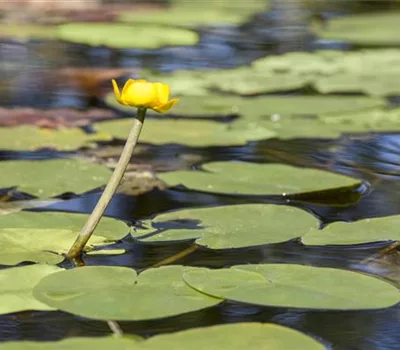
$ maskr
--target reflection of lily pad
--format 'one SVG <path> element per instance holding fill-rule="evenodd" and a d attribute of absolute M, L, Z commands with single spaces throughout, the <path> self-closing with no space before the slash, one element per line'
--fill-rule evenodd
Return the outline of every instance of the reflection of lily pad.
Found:
<path fill-rule="evenodd" d="M 111 136 L 103 134 L 86 134 L 83 130 L 76 128 L 68 128 L 55 130 L 49 129 L 44 129 L 34 126 L 19 126 L 17 127 L 0 127 L 0 149 L 3 150 L 19 151 L 26 150 L 34 150 L 42 148 L 51 148 L 59 150 L 73 150 L 85 146 L 90 146 L 95 142 L 109 140 Z"/>
<path fill-rule="evenodd" d="M 64 260 L 63 254 L 67 253 L 87 219 L 88 215 L 61 213 L 43 213 L 21 212 L 2 217 L 0 224 L 0 264 L 5 265 L 14 265 L 25 261 L 53 264 L 57 264 Z M 122 238 L 128 232 L 128 228 L 123 222 L 108 218 L 103 218 L 96 230 L 94 235 L 89 242 L 88 249 L 92 245 L 102 245 L 107 244 L 112 240 L 116 240 Z"/>
<path fill-rule="evenodd" d="M 356 111 L 383 106 L 386 104 L 385 100 L 378 98 L 346 96 L 271 96 L 255 97 L 251 98 L 238 96 L 217 95 L 213 94 L 208 96 L 201 97 L 197 96 L 184 96 L 180 100 L 169 113 L 170 114 L 188 117 L 196 117 L 207 116 L 214 117 L 240 114 L 246 118 L 253 117 L 268 117 L 275 114 L 287 116 L 296 115 L 304 115 L 335 114 L 343 112 Z M 116 100 L 114 94 L 108 94 L 105 100 L 110 106 L 125 111 L 132 112 L 132 108 L 126 107 L 119 104 Z"/>
<path fill-rule="evenodd" d="M 143 349 L 139 343 L 132 339 L 132 335 L 129 335 L 129 339 L 121 337 L 100 337 L 86 338 L 82 337 L 76 338 L 69 338 L 54 342 L 46 341 L 48 342 L 25 341 L 8 341 L 0 346 L 2 350 L 86 350 L 90 348 L 98 350 L 119 350 L 124 349 L 135 350 L 139 350 Z"/>
<path fill-rule="evenodd" d="M 181 144 L 193 146 L 239 145 L 251 141 L 271 138 L 276 134 L 265 128 L 259 128 L 256 130 L 250 127 L 249 128 L 233 129 L 232 124 L 225 124 L 212 121 L 198 120 L 177 120 L 155 119 L 146 119 L 139 141 L 154 144 Z M 94 128 L 99 131 L 112 135 L 116 138 L 121 139 L 127 138 L 130 129 L 132 125 L 132 120 L 126 120 L 108 121 L 94 124 Z"/>
<path fill-rule="evenodd" d="M 169 334 L 158 335 L 147 340 L 143 343 L 146 350 L 164 350 L 168 349 L 181 350 L 209 350 L 213 349 L 224 350 L 234 350 L 238 349 L 257 350 L 325 350 L 324 346 L 313 339 L 297 331 L 275 324 L 247 323 L 238 323 L 234 324 L 227 324 L 204 328 L 197 328 Z"/>
<path fill-rule="evenodd" d="M 400 300 L 400 293 L 393 285 L 376 278 L 360 273 L 336 269 L 287 264 L 266 264 L 262 265 L 240 265 L 227 269 L 212 270 L 204 268 L 187 268 L 183 278 L 192 287 L 206 294 L 241 302 L 269 306 L 321 309 L 348 310 L 365 309 L 376 309 L 388 307 L 397 304 Z"/>
<path fill-rule="evenodd" d="M 62 270 L 61 268 L 55 266 L 45 265 L 31 265 L 29 266 L 17 267 L 0 270 L 0 278 L 1 282 L 0 287 L 0 314 L 4 314 L 28 310 L 53 310 L 53 308 L 35 299 L 32 294 L 33 287 L 44 277 Z"/>
<path fill-rule="evenodd" d="M 160 179 L 164 181 L 170 186 L 174 186 L 182 184 L 188 188 L 194 190 L 218 193 L 273 195 L 283 195 L 318 191 L 342 187 L 354 186 L 360 183 L 360 181 L 346 176 L 315 169 L 298 168 L 287 165 L 275 164 L 259 164 L 239 162 L 214 162 L 208 163 L 203 166 L 204 171 L 179 171 L 163 173 L 158 175 Z"/>
<path fill-rule="evenodd" d="M 400 240 L 400 233 L 398 229 L 400 222 L 400 215 L 386 217 L 365 219 L 355 222 L 336 222 L 329 225 L 322 230 L 320 230 L 313 228 L 302 238 L 302 242 L 307 245 L 343 245 L 360 244 L 381 241 L 393 241 Z"/>
<path fill-rule="evenodd" d="M 250 16 L 258 12 L 262 12 L 266 10 L 267 5 L 265 0 L 247 0 L 245 5 L 239 1 L 221 1 L 209 2 L 206 7 L 201 2 L 185 1 L 174 1 L 171 7 L 157 11 L 153 9 L 146 11 L 142 11 L 126 12 L 122 14 L 119 19 L 125 21 L 136 23 L 152 23 L 172 25 L 189 26 L 212 24 L 238 24 L 244 22 L 250 18 Z"/>
<path fill-rule="evenodd" d="M 115 48 L 134 48 L 151 49 L 161 47 L 167 45 L 192 45 L 196 44 L 198 40 L 198 36 L 195 32 L 181 28 L 164 27 L 151 24 L 132 24 L 110 23 L 69 23 L 58 26 L 57 35 L 59 39 L 68 41 L 96 46 L 104 45 Z"/>
<path fill-rule="evenodd" d="M 62 194 L 68 192 L 73 192 L 79 194 L 106 184 L 110 176 L 110 170 L 104 166 L 80 159 L 56 159 L 52 160 L 46 160 L 34 161 L 30 160 L 4 161 L 1 162 L 0 183 L 0 188 L 17 187 L 19 191 L 27 193 L 39 197 L 50 197 Z"/>
<path fill-rule="evenodd" d="M 183 210 L 159 215 L 154 219 L 144 224 L 149 229 L 136 229 L 131 233 L 134 237 L 143 242 L 166 242 L 196 239 L 196 243 L 214 249 L 225 249 L 236 248 L 283 242 L 299 237 L 313 227 L 318 228 L 318 222 L 314 217 L 302 210 L 295 208 L 283 206 L 254 204 L 256 205 L 239 205 Z"/>
<path fill-rule="evenodd" d="M 191 289 L 182 279 L 182 267 L 178 266 L 163 267 L 156 269 L 149 269 L 137 276 L 135 270 L 123 267 L 109 267 L 98 266 L 94 267 L 83 267 L 55 274 L 50 278 L 43 278 L 34 291 L 34 296 L 39 300 L 50 306 L 78 315 L 91 318 L 107 320 L 147 320 L 161 318 L 195 311 L 216 305 L 221 302 L 221 299 L 210 297 Z"/>
<path fill-rule="evenodd" d="M 381 13 L 361 14 L 349 16 L 350 17 L 337 18 L 329 20 L 323 29 L 317 29 L 317 34 L 323 38 L 328 39 L 336 39 L 360 45 L 389 46 L 400 45 L 400 38 L 397 31 L 393 29 L 398 27 L 400 20 L 400 12 L 390 12 L 386 13 Z"/>
<path fill-rule="evenodd" d="M 0 38 L 8 38 L 24 40 L 27 39 L 53 39 L 56 35 L 56 31 L 54 26 L 49 26 L 34 24 L 27 24 L 19 23 L 15 24 L 9 23 L 0 24 Z"/>

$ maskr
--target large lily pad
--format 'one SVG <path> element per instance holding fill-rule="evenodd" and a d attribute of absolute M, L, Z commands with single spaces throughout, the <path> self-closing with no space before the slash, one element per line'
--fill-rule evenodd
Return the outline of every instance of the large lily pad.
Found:
<path fill-rule="evenodd" d="M 400 234 L 398 229 L 400 222 L 400 215 L 396 215 L 386 217 L 365 219 L 355 222 L 336 222 L 329 225 L 322 230 L 312 228 L 307 234 L 302 237 L 302 243 L 309 245 L 343 245 L 360 244 L 381 241 L 393 241 L 400 240 Z"/>
<path fill-rule="evenodd" d="M 55 26 L 47 25 L 31 24 L 15 23 L 2 23 L 0 26 L 0 37 L 5 38 L 9 38 L 18 40 L 37 39 L 53 39 L 56 35 L 56 31 Z"/>
<path fill-rule="evenodd" d="M 27 193 L 39 197 L 50 197 L 67 192 L 81 193 L 101 186 L 107 183 L 111 173 L 109 169 L 103 165 L 95 164 L 89 161 L 80 159 L 56 159 L 36 161 L 29 160 L 7 161 L 2 161 L 0 165 L 0 188 L 17 187 L 19 191 Z"/>
<path fill-rule="evenodd" d="M 146 119 L 139 141 L 154 144 L 183 144 L 191 146 L 205 146 L 240 145 L 250 141 L 272 138 L 276 134 L 265 128 L 258 128 L 256 131 L 250 124 L 248 128 L 233 128 L 232 124 L 219 123 L 214 121 L 198 120 L 180 120 Z M 132 120 L 118 120 L 116 121 L 107 121 L 94 124 L 94 128 L 103 133 L 110 134 L 119 139 L 126 139 L 132 124 Z"/>
<path fill-rule="evenodd" d="M 0 222 L 0 265 L 14 265 L 23 262 L 31 262 L 53 264 L 58 264 L 64 260 L 63 254 L 67 253 L 87 219 L 87 215 L 81 214 L 59 213 L 44 212 L 40 213 L 26 212 L 20 212 L 3 216 Z M 87 249 L 91 249 L 93 245 L 102 245 L 109 244 L 111 240 L 116 240 L 120 239 L 127 234 L 128 228 L 124 222 L 113 219 L 103 217 L 89 242 Z"/>
<path fill-rule="evenodd" d="M 97 46 L 103 45 L 115 48 L 131 48 L 152 49 L 161 47 L 167 45 L 195 45 L 198 41 L 198 36 L 195 32 L 181 28 L 165 27 L 152 24 L 133 24 L 111 23 L 67 23 L 59 26 L 57 30 L 57 37 L 62 40 Z"/>
<path fill-rule="evenodd" d="M 218 193 L 244 194 L 275 195 L 284 195 L 318 191 L 342 187 L 355 186 L 361 183 L 360 181 L 349 177 L 320 170 L 293 167 L 288 165 L 274 164 L 259 164 L 240 162 L 213 162 L 203 165 L 203 171 L 180 171 L 161 173 L 158 176 L 170 186 L 174 186 L 182 184 L 188 188 L 194 190 Z"/>
<path fill-rule="evenodd" d="M 55 130 L 49 129 L 45 129 L 34 126 L 23 125 L 25 126 L 9 127 L 0 127 L 0 150 L 7 150 L 16 151 L 23 150 L 28 151 L 43 148 L 50 148 L 67 151 L 68 150 L 75 150 L 84 146 L 91 146 L 97 141 L 106 141 L 110 139 L 110 136 L 105 134 L 86 134 L 83 130 L 76 128 L 67 128 Z"/>
<path fill-rule="evenodd" d="M 49 265 L 31 265 L 29 266 L 17 267 L 0 270 L 0 314 L 5 314 L 28 310 L 53 310 L 53 308 L 35 299 L 32 294 L 33 287 L 43 278 L 54 273 L 62 270 L 61 268 Z"/>
<path fill-rule="evenodd" d="M 214 306 L 223 300 L 199 293 L 188 286 L 182 279 L 182 266 L 171 266 L 154 269 L 149 269 L 137 276 L 135 270 L 123 267 L 117 267 L 89 266 L 62 272 L 41 280 L 34 290 L 34 297 L 48 305 L 73 314 L 96 319 L 113 320 L 145 320 L 161 318 L 190 312 Z"/>
<path fill-rule="evenodd" d="M 139 342 L 132 339 L 131 334 L 129 338 L 117 337 L 108 337 L 86 338 L 82 337 L 78 338 L 69 338 L 54 342 L 45 342 L 23 341 L 15 341 L 3 342 L 0 346 L 0 350 L 74 350 L 86 350 L 89 348 L 93 348 L 97 350 L 138 350 L 143 349 Z"/>
<path fill-rule="evenodd" d="M 157 10 L 151 9 L 147 11 L 142 11 L 126 12 L 122 14 L 119 19 L 125 21 L 136 23 L 153 23 L 171 25 L 188 26 L 207 25 L 211 24 L 215 25 L 224 24 L 238 24 L 246 21 L 253 15 L 259 11 L 266 11 L 267 5 L 266 0 L 248 0 L 245 5 L 237 1 L 223 1 L 209 2 L 206 7 L 201 3 L 189 1 L 173 1 L 171 7 L 165 9 Z"/>
<path fill-rule="evenodd" d="M 142 223 L 148 228 L 134 230 L 131 234 L 142 242 L 168 242 L 195 239 L 197 244 L 214 249 L 225 249 L 236 248 L 283 242 L 299 237 L 313 228 L 318 228 L 318 220 L 306 212 L 296 208 L 284 206 L 255 204 L 224 206 L 219 207 L 183 210 L 159 215 L 151 221 Z"/>
<path fill-rule="evenodd" d="M 275 324 L 247 323 L 236 323 L 203 328 L 192 329 L 170 334 L 158 335 L 147 340 L 143 343 L 144 349 L 151 350 L 171 349 L 178 350 L 187 350 L 185 349 L 198 350 L 214 349 L 223 350 L 237 350 L 241 349 L 254 350 L 323 350 L 325 347 L 310 337 L 297 331 Z"/>
<path fill-rule="evenodd" d="M 324 114 L 335 114 L 352 111 L 365 110 L 386 105 L 385 99 L 367 97 L 343 96 L 268 96 L 249 98 L 238 96 L 234 96 L 213 94 L 205 97 L 193 96 L 186 96 L 180 99 L 179 103 L 168 113 L 170 114 L 188 117 L 220 117 L 239 114 L 247 119 L 250 118 L 260 118 L 278 114 L 284 116 L 306 116 Z M 119 104 L 116 100 L 114 94 L 108 94 L 105 100 L 111 107 L 132 113 L 133 109 Z M 307 125 L 307 119 L 303 122 Z"/>
<path fill-rule="evenodd" d="M 316 28 L 317 34 L 323 38 L 328 39 L 334 39 L 341 40 L 359 45 L 388 46 L 400 45 L 400 39 L 397 32 L 392 28 L 397 28 L 398 24 L 400 21 L 400 12 L 388 12 L 386 13 L 377 13 L 353 15 L 349 17 L 336 18 L 330 20 L 321 28 Z"/>
<path fill-rule="evenodd" d="M 212 270 L 204 268 L 187 268 L 183 276 L 185 281 L 192 287 L 209 295 L 241 302 L 269 306 L 303 308 L 345 310 L 368 309 L 377 309 L 396 305 L 400 300 L 400 293 L 394 286 L 380 279 L 360 273 L 336 269 L 287 264 L 266 264 L 262 265 L 240 265 L 227 269 Z"/>

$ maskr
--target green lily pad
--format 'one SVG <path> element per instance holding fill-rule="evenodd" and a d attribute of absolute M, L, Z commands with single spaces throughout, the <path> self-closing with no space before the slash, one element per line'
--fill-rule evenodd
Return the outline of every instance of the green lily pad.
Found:
<path fill-rule="evenodd" d="M 34 296 L 43 303 L 67 312 L 90 318 L 108 320 L 145 320 L 156 319 L 195 311 L 216 305 L 223 300 L 211 297 L 197 292 L 186 285 L 182 278 L 182 266 L 171 266 L 154 269 L 149 269 L 137 276 L 135 270 L 123 267 L 88 266 L 62 272 L 41 280 L 34 290 Z"/>
<path fill-rule="evenodd" d="M 329 20 L 323 28 L 315 28 L 317 35 L 325 39 L 332 39 L 341 40 L 355 44 L 361 45 L 382 46 L 386 45 L 391 46 L 400 45 L 400 39 L 397 32 L 392 29 L 397 27 L 400 20 L 400 12 L 389 12 L 385 13 L 377 13 L 353 15 L 349 17 L 336 18 Z"/>
<path fill-rule="evenodd" d="M 226 124 L 212 121 L 200 120 L 183 120 L 153 119 L 146 119 L 139 141 L 154 144 L 182 144 L 190 146 L 217 146 L 240 145 L 252 141 L 271 138 L 276 134 L 264 128 L 255 130 L 251 127 L 247 129 L 246 128 L 236 129 L 233 128 L 234 123 L 230 124 Z M 128 119 L 124 120 L 108 121 L 94 124 L 94 128 L 100 132 L 106 132 L 119 139 L 126 139 L 133 122 Z"/>
<path fill-rule="evenodd" d="M 180 100 L 169 113 L 170 114 L 188 117 L 202 117 L 206 116 L 215 117 L 221 117 L 235 114 L 239 114 L 247 119 L 252 117 L 256 118 L 274 115 L 292 116 L 328 114 L 334 114 L 362 110 L 384 106 L 386 105 L 386 101 L 380 98 L 345 96 L 268 96 L 249 98 L 238 96 L 216 95 L 210 95 L 202 98 L 198 96 L 186 96 L 180 99 Z M 133 113 L 134 109 L 118 104 L 113 93 L 107 95 L 105 99 L 106 103 L 114 108 Z"/>
<path fill-rule="evenodd" d="M 245 22 L 253 15 L 258 12 L 266 11 L 267 5 L 266 0 L 248 0 L 245 7 L 241 2 L 220 1 L 210 2 L 205 6 L 200 3 L 189 1 L 174 1 L 169 8 L 158 10 L 151 9 L 147 11 L 124 12 L 118 20 L 136 23 L 152 23 L 170 25 L 188 26 L 188 27 L 201 25 L 238 24 Z"/>
<path fill-rule="evenodd" d="M 386 217 L 365 219 L 355 222 L 336 222 L 329 225 L 322 230 L 320 230 L 313 228 L 302 237 L 302 243 L 308 245 L 344 245 L 359 244 L 382 241 L 395 241 L 400 240 L 400 234 L 398 231 L 398 226 L 400 223 L 400 215 L 395 215 Z"/>
<path fill-rule="evenodd" d="M 89 216 L 82 214 L 59 213 L 43 212 L 39 213 L 29 212 L 20 212 L 2 217 L 0 224 L 0 265 L 14 265 L 23 262 L 31 262 L 51 264 L 57 264 L 63 261 L 65 257 L 61 254 L 66 254 Z M 122 222 L 114 219 L 106 218 L 102 218 L 86 249 L 90 249 L 94 245 L 109 245 L 111 240 L 116 240 L 120 239 L 126 235 L 128 231 L 128 227 Z"/>
<path fill-rule="evenodd" d="M 262 265 L 240 265 L 227 269 L 187 268 L 183 276 L 184 280 L 192 287 L 206 294 L 241 302 L 266 306 L 319 309 L 344 310 L 371 309 L 378 309 L 396 305 L 400 300 L 400 294 L 396 287 L 380 279 L 360 273 L 336 269 L 287 264 L 266 264 Z"/>
<path fill-rule="evenodd" d="M 110 140 L 110 136 L 105 134 L 86 134 L 83 130 L 76 128 L 67 128 L 55 130 L 39 128 L 35 126 L 23 125 L 24 126 L 10 127 L 0 127 L 0 150 L 21 151 L 35 150 L 42 148 L 49 148 L 66 151 L 71 150 L 75 150 L 84 146 L 89 147 L 93 146 L 96 141 L 105 141 Z"/>
<path fill-rule="evenodd" d="M 48 265 L 31 265 L 27 266 L 17 267 L 0 270 L 0 278 L 1 282 L 0 287 L 0 314 L 5 314 L 28 310 L 53 310 L 53 308 L 35 299 L 32 294 L 33 287 L 44 277 L 63 270 L 59 267 Z"/>
<path fill-rule="evenodd" d="M 67 192 L 82 193 L 101 186 L 107 183 L 111 173 L 107 167 L 81 159 L 56 159 L 52 160 L 42 160 L 38 161 L 34 160 L 1 161 L 0 184 L 0 188 L 17 187 L 19 191 L 24 192 L 39 197 L 50 197 Z"/>
<path fill-rule="evenodd" d="M 62 40 L 95 46 L 103 45 L 114 48 L 130 48 L 153 49 L 168 45 L 195 45 L 198 41 L 198 35 L 194 32 L 187 29 L 180 28 L 166 27 L 153 24 L 133 24 L 111 23 L 70 23 L 59 25 L 57 29 L 57 37 Z"/>
<path fill-rule="evenodd" d="M 131 235 L 142 242 L 169 242 L 195 239 L 197 244 L 214 249 L 229 249 L 284 242 L 301 236 L 312 228 L 318 228 L 318 220 L 304 211 L 296 208 L 284 206 L 256 204 L 225 206 L 211 208 L 206 208 L 182 210 L 159 215 L 155 219 L 142 223 L 149 228 L 134 230 Z"/>
<path fill-rule="evenodd" d="M 147 340 L 143 343 L 144 349 L 151 350 L 171 349 L 178 350 L 204 350 L 208 349 L 229 350 L 245 349 L 250 350 L 287 350 L 291 349 L 302 350 L 325 350 L 324 346 L 310 337 L 295 330 L 275 324 L 246 323 L 231 324 L 219 325 L 211 327 L 192 329 L 169 334 L 158 335 Z"/>
<path fill-rule="evenodd" d="M 293 167 L 288 165 L 274 164 L 259 164 L 240 162 L 211 162 L 203 165 L 204 171 L 179 171 L 162 173 L 158 174 L 159 178 L 164 181 L 170 186 L 174 186 L 182 184 L 188 188 L 193 190 L 217 193 L 245 194 L 272 195 L 284 195 L 318 191 L 342 187 L 356 186 L 360 184 L 360 180 L 354 179 L 349 177 L 320 170 Z"/>
<path fill-rule="evenodd" d="M 2 23 L 0 26 L 0 37 L 5 38 L 9 38 L 21 40 L 34 39 L 51 39 L 55 38 L 56 34 L 55 26 L 50 26 L 35 24 L 13 23 Z"/>
<path fill-rule="evenodd" d="M 3 342 L 0 346 L 0 350 L 74 350 L 86 350 L 90 348 L 94 348 L 97 350 L 124 350 L 122 349 L 138 350 L 143 349 L 140 342 L 133 340 L 131 338 L 113 337 L 107 337 L 85 338 L 84 337 L 63 339 L 63 340 L 52 342 L 19 341 L 13 341 Z"/>

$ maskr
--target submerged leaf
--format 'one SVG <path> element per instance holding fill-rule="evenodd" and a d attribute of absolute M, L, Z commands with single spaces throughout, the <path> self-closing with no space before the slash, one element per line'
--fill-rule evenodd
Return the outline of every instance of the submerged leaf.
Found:
<path fill-rule="evenodd" d="M 149 227 L 145 229 L 136 229 L 130 234 L 142 242 L 166 242 L 196 239 L 196 243 L 213 249 L 227 249 L 245 247 L 284 242 L 301 236 L 312 228 L 318 226 L 318 220 L 306 212 L 299 209 L 285 206 L 253 204 L 182 210 L 159 215 L 154 220 L 142 223 Z"/>
<path fill-rule="evenodd" d="M 55 308 L 78 315 L 90 318 L 108 320 L 147 320 L 161 318 L 195 311 L 216 305 L 222 301 L 221 299 L 210 297 L 196 291 L 186 285 L 182 278 L 182 266 L 171 266 L 154 269 L 149 269 L 137 276 L 135 270 L 123 267 L 88 266 L 62 272 L 41 280 L 34 290 L 34 296 L 39 300 Z"/>
<path fill-rule="evenodd" d="M 47 265 L 30 265 L 28 266 L 17 267 L 0 270 L 0 314 L 5 314 L 28 310 L 53 310 L 53 308 L 40 302 L 32 296 L 32 288 L 44 277 L 63 270 L 59 267 Z"/>
<path fill-rule="evenodd" d="M 318 191 L 343 187 L 356 186 L 360 184 L 360 180 L 354 179 L 346 176 L 315 169 L 298 168 L 287 165 L 275 164 L 259 164 L 240 162 L 212 162 L 203 165 L 203 171 L 180 171 L 161 173 L 158 176 L 170 186 L 174 186 L 182 184 L 188 188 L 193 190 L 217 193 L 246 194 L 273 195 L 284 195 Z"/>
<path fill-rule="evenodd" d="M 19 191 L 24 192 L 39 197 L 52 197 L 67 192 L 81 193 L 101 186 L 107 183 L 111 173 L 107 167 L 93 163 L 89 161 L 81 159 L 56 159 L 52 160 L 28 160 L 6 161 L 1 161 L 0 184 L 0 188 L 17 187 Z"/>
<path fill-rule="evenodd" d="M 400 300 L 400 293 L 394 286 L 380 279 L 360 273 L 330 268 L 315 267 L 289 264 L 265 264 L 263 265 L 240 265 L 225 269 L 187 268 L 184 274 L 184 280 L 192 287 L 206 294 L 241 302 L 266 306 L 319 309 L 346 310 L 369 309 L 377 309 L 396 305 Z"/>

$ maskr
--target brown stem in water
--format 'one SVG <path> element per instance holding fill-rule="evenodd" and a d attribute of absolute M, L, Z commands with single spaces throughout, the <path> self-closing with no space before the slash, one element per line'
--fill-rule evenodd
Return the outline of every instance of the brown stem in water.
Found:
<path fill-rule="evenodd" d="M 85 225 L 82 229 L 76 240 L 70 249 L 67 255 L 73 261 L 80 256 L 84 248 L 98 224 L 112 198 L 115 193 L 117 188 L 121 181 L 132 156 L 136 144 L 138 139 L 145 119 L 146 109 L 140 107 L 137 112 L 137 116 L 134 120 L 133 125 L 117 165 L 98 202 L 93 211 L 90 215 Z"/>
<path fill-rule="evenodd" d="M 170 264 L 178 260 L 183 258 L 188 255 L 196 251 L 200 248 L 198 245 L 191 245 L 191 246 L 177 253 L 172 256 L 162 260 L 151 266 L 154 268 Z"/>

